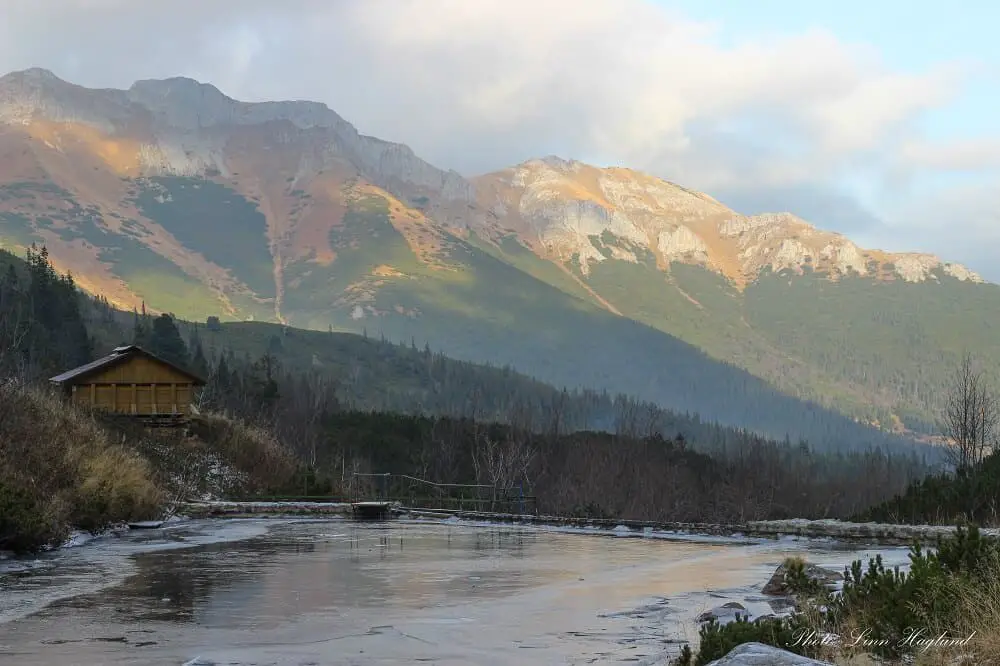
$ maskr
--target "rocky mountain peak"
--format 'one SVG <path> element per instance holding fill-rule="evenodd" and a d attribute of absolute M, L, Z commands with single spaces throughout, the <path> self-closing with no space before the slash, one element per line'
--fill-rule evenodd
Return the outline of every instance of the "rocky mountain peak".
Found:
<path fill-rule="evenodd" d="M 114 132 L 118 124 L 128 117 L 127 101 L 121 91 L 107 90 L 92 90 L 64 81 L 49 70 L 41 68 L 31 68 L 26 70 L 10 73 L 0 78 L 0 124 L 26 125 L 36 118 L 58 122 L 86 124 L 108 133 Z"/>
<path fill-rule="evenodd" d="M 822 271 L 833 277 L 852 274 L 917 282 L 934 278 L 936 270 L 961 280 L 981 281 L 980 277 L 961 265 L 947 263 L 929 254 L 893 253 L 863 249 L 840 233 L 821 230 L 791 212 L 740 215 L 709 195 L 627 168 L 601 168 L 548 155 L 478 179 L 482 202 L 506 228 L 519 229 L 528 240 L 538 240 L 550 255 L 564 259 L 577 256 L 584 274 L 589 272 L 591 263 L 614 259 L 638 263 L 646 252 L 654 254 L 663 268 L 675 261 L 700 265 L 722 273 L 739 284 L 754 280 L 764 270 Z M 520 225 L 510 222 L 514 213 L 523 221 Z"/>
<path fill-rule="evenodd" d="M 578 171 L 586 165 L 576 160 L 563 158 L 555 155 L 548 155 L 534 160 L 530 160 L 522 164 L 522 166 L 537 165 L 541 165 L 561 171 L 566 172 L 573 172 Z"/>
<path fill-rule="evenodd" d="M 227 175 L 233 172 L 228 166 L 230 138 L 237 127 L 256 127 L 289 158 L 300 162 L 296 177 L 310 177 L 329 167 L 349 165 L 369 181 L 403 197 L 414 192 L 434 193 L 447 201 L 472 201 L 472 185 L 456 172 L 440 170 L 417 157 L 409 147 L 363 135 L 323 103 L 308 101 L 241 102 L 225 94 L 215 86 L 186 77 L 139 80 L 127 90 L 93 90 L 70 84 L 46 70 L 32 69 L 0 77 L 0 123 L 25 126 L 37 120 L 87 125 L 110 137 L 126 133 L 138 146 L 138 159 L 144 174 L 200 175 L 212 171 Z"/>
<path fill-rule="evenodd" d="M 39 84 L 48 83 L 66 83 L 50 70 L 38 67 L 33 67 L 25 70 L 10 73 L 1 78 L 0 81 L 7 79 L 19 79 L 26 82 L 34 82 Z"/>
<path fill-rule="evenodd" d="M 229 110 L 235 105 L 235 100 L 225 96 L 217 87 L 184 77 L 175 77 L 161 80 L 143 80 L 135 82 L 127 92 L 128 99 L 144 107 L 163 119 L 170 126 L 191 130 L 213 125 L 229 114 Z"/>
<path fill-rule="evenodd" d="M 229 125 L 257 125 L 275 121 L 288 121 L 300 129 L 322 127 L 351 132 L 354 128 L 324 104 L 310 101 L 248 102 L 238 101 L 224 94 L 215 86 L 184 77 L 144 80 L 134 83 L 127 93 L 130 100 L 149 110 L 163 123 L 171 128 L 191 131 Z"/>
<path fill-rule="evenodd" d="M 753 216 L 736 215 L 718 224 L 718 235 L 734 240 L 738 248 L 738 256 L 744 272 L 749 275 L 755 275 L 766 268 L 776 271 L 788 269 L 799 272 L 807 268 L 829 272 L 833 275 L 855 274 L 876 277 L 890 275 L 907 282 L 919 282 L 934 278 L 934 271 L 939 270 L 950 276 L 963 281 L 982 282 L 982 277 L 962 265 L 944 261 L 932 254 L 905 252 L 892 253 L 873 249 L 864 249 L 840 233 L 820 229 L 791 213 L 769 213 Z"/>

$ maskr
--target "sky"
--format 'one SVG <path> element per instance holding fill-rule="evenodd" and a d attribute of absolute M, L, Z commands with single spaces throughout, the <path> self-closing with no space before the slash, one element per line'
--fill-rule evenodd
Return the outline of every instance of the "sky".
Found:
<path fill-rule="evenodd" d="M 711 194 L 741 212 L 790 211 L 868 247 L 931 252 L 968 265 L 993 281 L 1000 281 L 1000 147 L 1000 3 L 972 0 L 835 0 L 214 0 L 47 0 L 35 3 L 1 0 L 0 72 L 43 66 L 72 82 L 87 86 L 125 88 L 140 79 L 186 76 L 213 84 L 237 100 L 308 99 L 326 103 L 364 133 L 405 143 L 433 164 L 471 176 L 550 154 L 597 164 L 633 167 Z"/>

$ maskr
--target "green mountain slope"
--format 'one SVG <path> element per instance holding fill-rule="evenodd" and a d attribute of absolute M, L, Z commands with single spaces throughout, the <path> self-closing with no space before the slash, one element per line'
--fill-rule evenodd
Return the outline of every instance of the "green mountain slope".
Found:
<path fill-rule="evenodd" d="M 21 251 L 31 243 L 45 244 L 58 268 L 72 271 L 81 286 L 124 309 L 143 308 L 196 320 L 273 322 L 318 331 L 333 329 L 431 345 L 456 358 L 510 365 L 552 384 L 621 392 L 769 435 L 858 447 L 885 439 L 854 421 L 931 432 L 942 402 L 944 380 L 960 353 L 971 350 L 1000 380 L 1000 357 L 989 333 L 1000 316 L 1000 289 L 958 266 L 926 255 L 870 251 L 787 214 L 744 217 L 708 196 L 638 172 L 545 158 L 470 180 L 427 164 L 406 147 L 365 136 L 325 106 L 304 102 L 249 104 L 230 99 L 213 87 L 183 78 L 139 82 L 127 91 L 90 90 L 69 84 L 40 69 L 0 76 L 0 245 Z"/>
<path fill-rule="evenodd" d="M 928 255 L 864 250 L 839 234 L 822 231 L 789 214 L 742 216 L 705 195 L 626 169 L 603 169 L 547 157 L 479 178 L 480 206 L 497 212 L 495 219 L 482 219 L 479 225 L 497 246 L 514 229 L 522 245 L 572 273 L 593 299 L 611 311 L 683 339 L 717 359 L 729 362 L 769 381 L 785 393 L 806 399 L 884 428 L 935 433 L 952 372 L 965 352 L 972 353 L 992 380 L 1000 386 L 1000 348 L 991 332 L 1000 326 L 1000 286 L 987 283 L 966 268 Z M 571 294 L 561 279 L 547 282 Z"/>
<path fill-rule="evenodd" d="M 984 283 L 969 284 L 938 271 L 934 279 L 920 284 L 854 275 L 831 281 L 828 275 L 811 271 L 765 271 L 742 291 L 721 275 L 704 268 L 675 262 L 666 273 L 653 266 L 609 259 L 581 278 L 625 315 L 690 342 L 714 357 L 728 361 L 766 379 L 785 392 L 888 427 L 935 433 L 952 374 L 964 353 L 970 352 L 983 364 L 989 378 L 1000 386 L 1000 341 L 991 333 L 1000 327 L 1000 286 Z"/>
<path fill-rule="evenodd" d="M 718 426 L 697 414 L 679 413 L 632 401 L 633 395 L 584 390 L 567 393 L 511 368 L 463 362 L 412 344 L 403 344 L 350 333 L 313 331 L 260 322 L 221 323 L 215 326 L 177 320 L 184 338 L 197 341 L 210 359 L 229 352 L 240 358 L 255 359 L 269 353 L 283 371 L 318 375 L 331 380 L 343 405 L 355 409 L 466 416 L 502 421 L 515 415 L 536 428 L 551 428 L 553 415 L 557 413 L 562 430 L 638 428 L 639 432 L 681 433 L 707 451 L 738 445 L 753 438 L 752 434 Z M 839 451 L 880 446 L 886 451 L 934 456 L 935 452 L 905 439 L 881 433 L 847 421 L 835 414 L 809 408 L 780 394 L 761 392 L 753 406 L 769 411 L 781 406 L 793 413 L 807 413 L 812 420 L 803 422 L 817 435 L 809 442 L 821 450 Z M 116 309 L 108 303 L 87 299 L 82 310 L 97 356 L 118 345 L 131 343 L 136 314 Z M 0 249 L 0 277 L 13 269 L 22 283 L 28 274 L 23 260 Z M 729 370 L 751 387 L 760 385 L 759 381 L 736 370 Z M 707 361 L 698 370 L 723 366 Z M 736 401 L 741 403 L 745 398 L 736 390 Z M 823 431 L 840 435 L 833 438 L 823 436 Z M 685 372 L 683 367 L 674 367 L 673 372 Z"/>

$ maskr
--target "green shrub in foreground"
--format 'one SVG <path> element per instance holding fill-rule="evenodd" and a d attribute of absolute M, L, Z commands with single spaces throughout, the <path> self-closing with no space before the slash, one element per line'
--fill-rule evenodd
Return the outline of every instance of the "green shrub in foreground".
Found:
<path fill-rule="evenodd" d="M 845 572 L 843 589 L 840 594 L 831 593 L 820 582 L 808 579 L 803 561 L 793 558 L 786 561 L 786 584 L 806 611 L 789 618 L 771 618 L 750 622 L 743 618 L 725 625 L 712 622 L 700 628 L 701 646 L 694 661 L 682 659 L 676 664 L 702 666 L 724 656 L 741 643 L 758 642 L 813 658 L 821 657 L 820 650 L 834 648 L 815 644 L 823 633 L 840 636 L 845 652 L 856 651 L 887 659 L 897 660 L 921 650 L 920 644 L 906 639 L 917 629 L 926 639 L 944 634 L 961 639 L 957 632 L 969 629 L 967 591 L 988 588 L 1000 575 L 1000 540 L 982 535 L 976 526 L 957 528 L 954 534 L 938 539 L 935 550 L 927 551 L 915 544 L 910 550 L 910 570 L 887 569 L 880 555 L 869 561 L 866 569 L 858 559 Z M 982 608 L 977 607 L 976 622 L 987 628 L 998 622 L 982 616 Z M 991 601 L 978 604 L 993 614 L 1000 610 L 1000 606 Z M 846 647 L 862 636 L 864 645 Z M 803 636 L 814 636 L 816 641 L 801 641 Z"/>
<path fill-rule="evenodd" d="M 4 484 L 0 478 L 0 551 L 6 550 L 18 553 L 35 551 L 66 536 L 66 529 L 52 503 L 12 485 Z"/>
<path fill-rule="evenodd" d="M 768 644 L 798 654 L 809 657 L 818 656 L 819 647 L 800 640 L 804 635 L 808 635 L 813 630 L 800 615 L 787 618 L 763 618 L 756 621 L 750 621 L 739 615 L 736 620 L 722 626 L 713 620 L 700 628 L 700 649 L 694 662 L 695 666 L 702 666 L 722 657 L 739 645 L 751 642 Z"/>
<path fill-rule="evenodd" d="M 897 659 L 916 649 L 905 640 L 915 630 L 953 632 L 960 622 L 963 604 L 961 591 L 996 575 L 990 565 L 995 562 L 1000 551 L 997 540 L 982 536 L 976 526 L 966 529 L 959 527 L 953 535 L 938 540 L 935 552 L 924 551 L 918 544 L 911 547 L 909 572 L 900 572 L 898 568 L 886 569 L 880 556 L 870 561 L 866 570 L 858 559 L 845 573 L 845 580 L 842 593 L 831 600 L 827 621 L 830 626 L 852 626 L 865 633 L 868 653 L 881 657 Z"/>

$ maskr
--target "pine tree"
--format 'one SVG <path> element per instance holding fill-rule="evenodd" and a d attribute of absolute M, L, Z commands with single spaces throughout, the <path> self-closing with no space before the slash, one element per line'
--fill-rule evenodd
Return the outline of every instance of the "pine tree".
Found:
<path fill-rule="evenodd" d="M 186 368 L 189 361 L 188 350 L 172 317 L 165 313 L 154 319 L 149 339 L 149 351 L 166 360 Z"/>
<path fill-rule="evenodd" d="M 149 349 L 151 345 L 150 339 L 151 333 L 145 314 L 141 315 L 134 309 L 132 344 L 144 348 Z"/>
<path fill-rule="evenodd" d="M 0 289 L 9 290 L 17 290 L 19 283 L 19 279 L 13 264 L 9 264 L 6 272 L 0 285 Z"/>
<path fill-rule="evenodd" d="M 207 376 L 209 369 L 209 364 L 204 354 L 200 340 L 196 340 L 193 349 L 191 357 L 191 369 L 197 374 L 202 377 Z"/>
<path fill-rule="evenodd" d="M 24 312 L 30 332 L 30 339 L 24 351 L 24 359 L 31 374 L 59 370 L 82 364 L 90 360 L 93 345 L 81 313 L 80 304 L 81 297 L 70 274 L 59 276 L 50 262 L 47 248 L 43 245 L 40 250 L 33 244 L 27 251 L 28 281 L 25 292 L 26 304 Z"/>
<path fill-rule="evenodd" d="M 232 387 L 232 379 L 225 354 L 220 354 L 217 366 L 214 374 L 215 382 L 220 390 L 227 391 Z"/>

